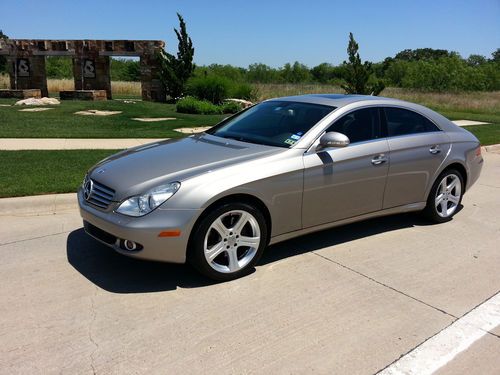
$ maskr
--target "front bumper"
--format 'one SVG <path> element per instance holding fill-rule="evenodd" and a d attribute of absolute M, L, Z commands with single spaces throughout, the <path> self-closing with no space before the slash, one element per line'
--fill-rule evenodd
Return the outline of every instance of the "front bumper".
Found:
<path fill-rule="evenodd" d="M 142 217 L 128 217 L 111 211 L 107 212 L 96 208 L 85 201 L 80 188 L 77 195 L 81 216 L 85 223 L 85 229 L 88 234 L 116 250 L 118 252 L 125 255 L 138 258 L 165 262 L 182 263 L 186 262 L 186 251 L 190 233 L 200 211 L 195 209 L 179 210 L 158 208 L 152 212 Z M 141 245 L 143 249 L 131 251 L 126 250 L 120 246 L 120 240 L 128 240 L 133 241 Z M 176 237 L 158 237 L 161 231 L 180 230 L 180 235 Z"/>

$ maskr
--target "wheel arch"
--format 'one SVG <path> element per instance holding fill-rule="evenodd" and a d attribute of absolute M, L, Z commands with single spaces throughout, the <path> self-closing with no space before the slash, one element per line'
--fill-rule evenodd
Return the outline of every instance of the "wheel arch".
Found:
<path fill-rule="evenodd" d="M 464 185 L 464 193 L 467 186 L 468 176 L 468 175 L 467 171 L 465 167 L 462 163 L 456 161 L 449 164 L 442 170 L 440 174 L 447 170 L 454 169 L 461 173 Z"/>

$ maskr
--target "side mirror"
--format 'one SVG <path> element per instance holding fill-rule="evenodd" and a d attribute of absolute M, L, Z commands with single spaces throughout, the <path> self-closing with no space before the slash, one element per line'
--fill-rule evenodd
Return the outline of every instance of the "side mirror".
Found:
<path fill-rule="evenodd" d="M 320 138 L 319 142 L 318 149 L 322 149 L 334 147 L 344 147 L 348 146 L 350 142 L 349 138 L 345 135 L 341 133 L 335 132 L 327 132 Z"/>

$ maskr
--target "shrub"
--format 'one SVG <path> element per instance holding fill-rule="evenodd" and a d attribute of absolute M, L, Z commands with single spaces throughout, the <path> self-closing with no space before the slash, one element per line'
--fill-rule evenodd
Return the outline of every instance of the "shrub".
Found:
<path fill-rule="evenodd" d="M 221 106 L 222 110 L 222 113 L 227 114 L 231 114 L 239 112 L 241 109 L 242 111 L 242 105 L 236 102 L 234 102 L 230 101 L 225 103 Z"/>
<path fill-rule="evenodd" d="M 214 104 L 208 101 L 203 100 L 199 100 L 193 97 L 188 96 L 179 100 L 176 105 L 176 109 L 178 113 L 199 114 L 221 114 L 222 110 L 221 106 L 214 105 Z"/>
<path fill-rule="evenodd" d="M 187 86 L 187 93 L 201 100 L 207 100 L 214 104 L 221 104 L 224 99 L 228 98 L 231 88 L 231 82 L 227 78 L 216 76 L 207 76 L 205 77 L 194 77 L 189 80 Z"/>
<path fill-rule="evenodd" d="M 255 100 L 257 96 L 256 90 L 249 84 L 247 83 L 238 83 L 234 84 L 230 92 L 231 99 L 232 98 L 248 100 Z"/>
<path fill-rule="evenodd" d="M 199 114 L 230 114 L 238 112 L 242 109 L 242 104 L 235 102 L 227 102 L 220 105 L 216 105 L 208 101 L 204 100 L 199 100 L 193 97 L 188 96 L 179 100 L 176 105 L 176 109 L 178 113 Z"/>

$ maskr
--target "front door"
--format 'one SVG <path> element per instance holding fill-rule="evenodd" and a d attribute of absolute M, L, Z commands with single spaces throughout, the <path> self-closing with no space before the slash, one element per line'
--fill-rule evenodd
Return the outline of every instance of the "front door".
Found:
<path fill-rule="evenodd" d="M 364 108 L 349 113 L 334 122 L 327 130 L 342 133 L 348 136 L 351 142 L 347 147 L 326 149 L 317 152 L 313 149 L 304 154 L 304 184 L 302 218 L 302 224 L 303 228 L 319 225 L 376 211 L 381 210 L 389 162 L 389 151 L 387 139 L 381 137 L 381 131 L 379 113 L 378 108 Z"/>

